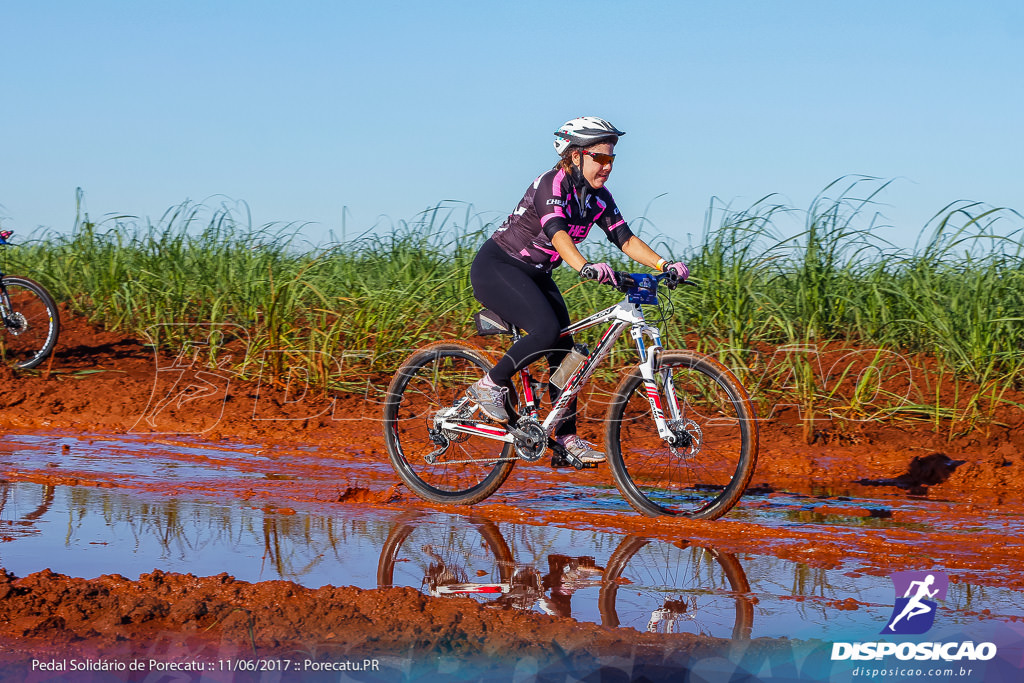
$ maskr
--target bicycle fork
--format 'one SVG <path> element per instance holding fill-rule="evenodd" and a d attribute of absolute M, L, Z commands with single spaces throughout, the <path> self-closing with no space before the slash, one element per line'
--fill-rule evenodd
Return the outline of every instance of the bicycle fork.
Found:
<path fill-rule="evenodd" d="M 670 445 L 675 446 L 678 438 L 669 425 L 669 421 L 675 422 L 681 420 L 681 413 L 671 372 L 669 368 L 660 369 L 659 364 L 662 349 L 659 330 L 649 326 L 634 326 L 631 331 L 640 359 L 638 366 L 644 386 L 645 395 L 648 401 L 660 436 Z M 659 392 L 656 374 L 661 375 L 663 395 Z M 649 336 L 651 343 L 649 349 L 644 343 L 644 336 Z M 668 408 L 668 418 L 666 419 L 665 408 Z"/>
<path fill-rule="evenodd" d="M 0 323 L 11 333 L 16 335 L 21 333 L 26 325 L 26 321 L 23 316 L 19 315 L 14 312 L 6 286 L 3 282 L 3 273 L 0 271 Z"/>

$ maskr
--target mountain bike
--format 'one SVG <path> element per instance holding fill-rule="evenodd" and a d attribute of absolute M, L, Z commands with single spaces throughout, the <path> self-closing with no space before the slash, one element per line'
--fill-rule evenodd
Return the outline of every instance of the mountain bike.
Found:
<path fill-rule="evenodd" d="M 51 353 L 59 337 L 60 324 L 57 306 L 48 292 L 39 284 L 31 279 L 19 276 L 6 275 L 0 272 L 0 316 L 2 323 L 0 338 L 0 358 L 10 366 L 23 369 L 31 369 L 43 362 Z M 0 246 L 8 245 L 12 231 L 0 231 Z"/>
<path fill-rule="evenodd" d="M 627 296 L 621 302 L 568 326 L 561 334 L 566 337 L 602 324 L 609 325 L 592 352 L 584 348 L 580 365 L 571 372 L 546 417 L 540 418 L 540 397 L 543 387 L 525 367 L 518 374 L 518 385 L 509 391 L 506 408 L 510 418 L 506 425 L 489 420 L 464 391 L 494 365 L 486 351 L 462 341 L 440 341 L 416 350 L 398 369 L 387 390 L 382 421 L 389 458 L 400 479 L 417 495 L 434 503 L 472 505 L 492 495 L 508 477 L 516 461 L 536 462 L 551 448 L 553 466 L 587 467 L 551 438 L 555 428 L 571 407 L 571 402 L 627 329 L 636 349 L 638 361 L 618 383 L 605 415 L 605 450 L 615 484 L 632 508 L 647 516 L 670 515 L 712 520 L 727 513 L 742 495 L 754 471 L 758 449 L 758 420 L 747 393 L 730 371 L 714 359 L 691 350 L 663 350 L 659 328 L 646 321 L 643 306 L 657 307 L 663 320 L 667 317 L 658 296 L 659 284 L 670 288 L 679 283 L 661 275 L 617 273 L 618 289 Z M 488 310 L 475 315 L 479 334 L 509 334 L 514 344 L 522 332 Z"/>

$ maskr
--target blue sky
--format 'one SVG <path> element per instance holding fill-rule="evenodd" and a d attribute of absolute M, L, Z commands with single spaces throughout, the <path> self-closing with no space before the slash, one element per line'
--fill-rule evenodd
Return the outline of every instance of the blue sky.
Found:
<path fill-rule="evenodd" d="M 26 233 L 39 226 L 68 231 L 74 219 L 75 187 L 82 187 L 89 215 L 125 214 L 154 217 L 184 200 L 219 202 L 222 196 L 248 203 L 254 223 L 309 222 L 303 231 L 313 242 L 340 230 L 344 210 L 349 236 L 375 224 L 382 215 L 397 222 L 445 199 L 469 202 L 488 219 L 511 212 L 529 182 L 555 162 L 552 131 L 565 120 L 584 114 L 603 116 L 625 131 L 609 186 L 627 219 L 647 214 L 657 231 L 683 243 L 699 234 L 712 196 L 743 209 L 766 194 L 803 209 L 824 186 L 842 175 L 861 174 L 894 181 L 881 197 L 888 228 L 880 236 L 906 245 L 943 205 L 962 198 L 1024 211 L 1024 141 L 1019 124 L 1024 104 L 1024 10 L 1019 2 L 611 2 L 563 3 L 235 1 L 91 1 L 0 4 L 0 213 L 3 225 Z"/>

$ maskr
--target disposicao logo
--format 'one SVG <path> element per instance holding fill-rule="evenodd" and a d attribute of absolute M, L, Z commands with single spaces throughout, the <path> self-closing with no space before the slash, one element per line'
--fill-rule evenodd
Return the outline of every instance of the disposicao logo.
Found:
<path fill-rule="evenodd" d="M 894 609 L 880 634 L 915 635 L 926 633 L 933 626 L 937 608 L 937 601 L 945 600 L 949 582 L 945 573 L 937 571 L 929 572 L 908 571 L 891 574 L 896 594 Z M 834 642 L 831 655 L 831 660 L 879 660 L 890 655 L 902 660 L 915 660 L 972 661 L 992 659 L 998 653 L 994 643 L 985 642 L 976 644 L 970 641 L 945 643 L 933 642 Z"/>
<path fill-rule="evenodd" d="M 944 572 L 924 572 L 908 571 L 891 574 L 896 593 L 895 605 L 891 617 L 881 634 L 899 634 L 903 635 L 922 634 L 928 631 L 933 625 L 937 606 L 936 600 L 945 601 L 948 585 L 948 578 Z"/>

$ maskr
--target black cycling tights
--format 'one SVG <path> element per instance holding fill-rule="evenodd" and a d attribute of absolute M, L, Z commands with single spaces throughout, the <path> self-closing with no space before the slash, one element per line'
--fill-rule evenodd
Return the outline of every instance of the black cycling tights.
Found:
<path fill-rule="evenodd" d="M 481 248 L 471 267 L 471 281 L 476 299 L 486 307 L 528 333 L 509 348 L 505 355 L 489 373 L 494 382 L 503 385 L 511 385 L 511 378 L 518 371 L 543 356 L 547 357 L 551 369 L 555 368 L 572 347 L 573 341 L 569 336 L 561 337 L 560 333 L 570 322 L 569 314 L 561 294 L 549 273 L 517 260 L 507 254 L 489 238 Z M 575 416 L 576 405 L 575 399 L 567 410 L 569 415 L 556 429 L 557 436 L 576 432 Z M 551 386 L 552 401 L 557 397 L 557 389 Z"/>

